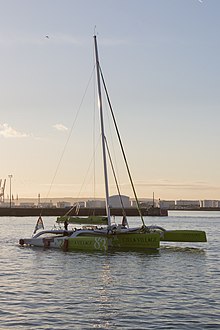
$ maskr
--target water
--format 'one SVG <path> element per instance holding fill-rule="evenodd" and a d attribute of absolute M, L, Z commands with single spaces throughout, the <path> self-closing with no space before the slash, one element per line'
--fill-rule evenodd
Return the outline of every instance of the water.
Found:
<path fill-rule="evenodd" d="M 30 236 L 36 222 L 36 218 L 0 218 L 1 267 L 0 274 L 0 329 L 38 329 L 128 329 L 220 329 L 220 287 L 219 283 L 220 269 L 220 212 L 170 212 L 167 218 L 145 218 L 147 224 L 157 224 L 170 229 L 201 229 L 207 231 L 208 243 L 163 243 L 162 248 L 156 253 L 133 252 L 95 253 L 76 252 L 66 253 L 61 251 L 19 247 L 17 243 L 19 238 Z M 43 218 L 49 229 L 55 221 L 51 218 Z M 131 221 L 136 223 L 136 218 Z"/>

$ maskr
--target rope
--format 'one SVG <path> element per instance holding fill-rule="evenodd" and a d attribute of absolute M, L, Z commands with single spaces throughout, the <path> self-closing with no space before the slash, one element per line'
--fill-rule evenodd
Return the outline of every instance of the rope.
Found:
<path fill-rule="evenodd" d="M 86 87 L 82 98 L 80 103 L 75 117 L 72 125 L 68 136 L 59 160 L 53 177 L 47 194 L 45 198 L 45 200 L 47 200 L 50 193 L 56 177 L 65 152 L 71 136 L 78 117 L 87 92 L 89 86 L 95 69 L 95 65 L 92 70 L 92 72 L 90 76 Z M 42 215 L 43 211 L 43 209 L 41 209 L 40 216 Z M 76 205 L 72 206 L 75 207 L 75 206 Z"/>
<path fill-rule="evenodd" d="M 123 216 L 127 217 L 126 216 L 126 214 L 125 209 L 123 203 L 123 202 L 120 191 L 119 186 L 116 175 L 113 164 L 112 159 L 110 153 L 110 152 L 106 138 L 105 137 L 105 141 L 108 154 L 112 170 L 116 185 L 120 201 L 122 208 L 122 212 Z"/>
<path fill-rule="evenodd" d="M 93 153 L 92 158 L 90 162 L 86 173 L 83 181 L 79 192 L 77 198 L 79 197 L 85 184 L 89 171 L 92 165 L 93 161 L 95 157 L 96 151 L 98 147 L 99 143 L 100 145 L 100 140 L 101 136 L 97 142 L 95 149 Z M 67 216 L 75 207 L 77 211 L 77 205 L 79 208 L 79 204 L 78 203 L 74 203 L 74 205 L 63 215 L 66 216 Z M 63 217 L 62 215 L 61 219 Z"/>
<path fill-rule="evenodd" d="M 110 109 L 113 120 L 117 134 L 121 149 L 125 163 L 130 181 L 135 199 L 137 204 L 137 209 L 139 214 L 142 221 L 143 226 L 145 227 L 145 225 L 143 217 L 140 209 L 140 205 L 138 200 L 134 185 L 131 175 L 127 160 L 120 135 L 117 124 L 114 114 L 110 99 L 108 93 L 104 78 L 101 68 L 100 66 L 100 71 L 103 84 L 106 95 Z"/>

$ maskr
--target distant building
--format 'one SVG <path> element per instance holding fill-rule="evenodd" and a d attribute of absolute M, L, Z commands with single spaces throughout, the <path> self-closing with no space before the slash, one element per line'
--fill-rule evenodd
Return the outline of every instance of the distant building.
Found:
<path fill-rule="evenodd" d="M 64 201 L 60 201 L 58 202 L 57 203 L 57 207 L 60 208 L 66 208 L 71 207 L 71 203 L 69 202 Z"/>
<path fill-rule="evenodd" d="M 147 209 L 153 206 L 156 207 L 158 207 L 158 201 L 156 200 L 150 199 L 146 200 L 148 199 L 144 200 L 146 199 L 142 200 L 138 200 L 139 204 L 140 207 L 143 208 L 147 208 Z M 137 204 L 136 200 L 134 200 L 131 202 L 131 206 L 135 208 L 137 208 Z"/>
<path fill-rule="evenodd" d="M 55 208 L 56 207 L 52 202 L 52 201 L 48 202 L 38 204 L 38 207 L 41 208 Z"/>
<path fill-rule="evenodd" d="M 84 208 L 85 206 L 85 201 L 80 201 L 76 203 L 77 207 L 80 208 Z M 75 205 L 75 204 L 74 203 L 74 205 Z"/>
<path fill-rule="evenodd" d="M 180 209 L 185 208 L 183 209 L 190 208 L 199 208 L 200 206 L 200 201 L 198 200 L 176 200 L 175 206 L 176 204 L 176 209 Z"/>
<path fill-rule="evenodd" d="M 122 208 L 122 206 L 121 201 L 122 199 L 123 206 L 124 208 L 128 208 L 131 207 L 130 197 L 122 195 L 120 196 L 118 195 L 114 195 L 109 197 L 109 201 L 110 207 L 115 208 Z M 120 198 L 121 196 L 121 199 Z"/>
<path fill-rule="evenodd" d="M 1 202 L 0 205 L 0 207 L 6 208 L 11 207 L 15 207 L 15 203 L 13 202 L 9 203 L 11 202 Z"/>
<path fill-rule="evenodd" d="M 175 200 L 160 200 L 159 203 L 159 207 L 162 209 L 175 209 L 176 203 L 175 205 Z"/>
<path fill-rule="evenodd" d="M 201 203 L 201 207 L 211 208 L 220 207 L 220 201 L 218 200 L 202 200 Z"/>
<path fill-rule="evenodd" d="M 35 203 L 31 202 L 23 202 L 19 204 L 18 207 L 25 208 L 32 208 L 36 207 Z"/>
<path fill-rule="evenodd" d="M 85 202 L 85 206 L 88 208 L 105 208 L 105 201 L 103 200 L 88 200 Z"/>

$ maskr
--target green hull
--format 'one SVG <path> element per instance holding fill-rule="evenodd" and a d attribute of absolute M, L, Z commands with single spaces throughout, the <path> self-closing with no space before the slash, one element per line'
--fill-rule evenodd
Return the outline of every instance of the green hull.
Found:
<path fill-rule="evenodd" d="M 67 248 L 64 247 L 64 250 L 67 251 L 75 251 L 79 250 L 86 251 L 107 251 L 108 249 L 108 240 L 106 237 L 98 236 L 90 236 L 92 237 L 85 236 L 81 236 L 83 237 L 70 238 L 67 240 L 66 241 Z"/>
<path fill-rule="evenodd" d="M 177 242 L 207 242 L 206 234 L 204 231 L 190 230 L 173 230 L 169 231 L 165 231 L 159 232 L 159 231 L 148 233 L 140 233 L 135 232 L 125 233 L 118 233 L 105 235 L 101 235 L 79 236 L 72 238 L 70 237 L 65 239 L 61 247 L 63 251 L 98 251 L 119 250 L 155 250 L 159 249 L 160 245 L 160 241 Z"/>
<path fill-rule="evenodd" d="M 82 224 L 101 224 L 106 225 L 107 223 L 107 217 L 101 216 L 90 216 L 86 217 L 70 216 L 61 216 L 63 217 L 58 217 L 57 220 L 58 223 L 66 221 L 69 223 Z"/>
<path fill-rule="evenodd" d="M 74 251 L 78 250 L 91 251 L 106 251 L 110 249 L 145 249 L 143 250 L 152 249 L 158 249 L 160 246 L 160 235 L 157 233 L 125 233 L 123 234 L 116 234 L 104 236 L 99 235 L 95 236 L 84 236 L 73 238 L 69 238 L 64 241 L 62 248 L 65 251 Z"/>
<path fill-rule="evenodd" d="M 158 249 L 160 246 L 160 237 L 158 233 L 126 233 L 122 234 L 119 234 L 113 235 L 109 238 L 109 242 L 110 246 L 114 248 L 131 249 Z"/>
<path fill-rule="evenodd" d="M 207 242 L 206 234 L 204 231 L 190 230 L 172 230 L 170 231 L 166 231 L 162 232 L 160 240 L 162 241 L 181 242 Z"/>

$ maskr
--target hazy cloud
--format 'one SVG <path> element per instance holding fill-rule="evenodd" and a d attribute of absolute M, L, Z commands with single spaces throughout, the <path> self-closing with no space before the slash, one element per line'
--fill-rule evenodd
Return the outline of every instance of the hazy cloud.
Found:
<path fill-rule="evenodd" d="M 149 183 L 143 182 L 137 182 L 136 181 L 135 186 L 148 187 L 154 188 L 154 187 L 170 189 L 178 189 L 197 190 L 219 190 L 219 188 L 218 186 L 210 185 L 209 183 L 200 181 L 192 182 L 174 182 L 166 181 L 163 181 L 159 182 L 147 182 Z"/>
<path fill-rule="evenodd" d="M 23 138 L 29 136 L 25 133 L 23 133 L 18 131 L 10 126 L 6 123 L 2 124 L 0 124 L 0 135 L 4 137 L 5 138 Z"/>
<path fill-rule="evenodd" d="M 54 128 L 59 131 L 66 131 L 69 129 L 67 127 L 62 124 L 57 124 L 53 125 Z"/>

